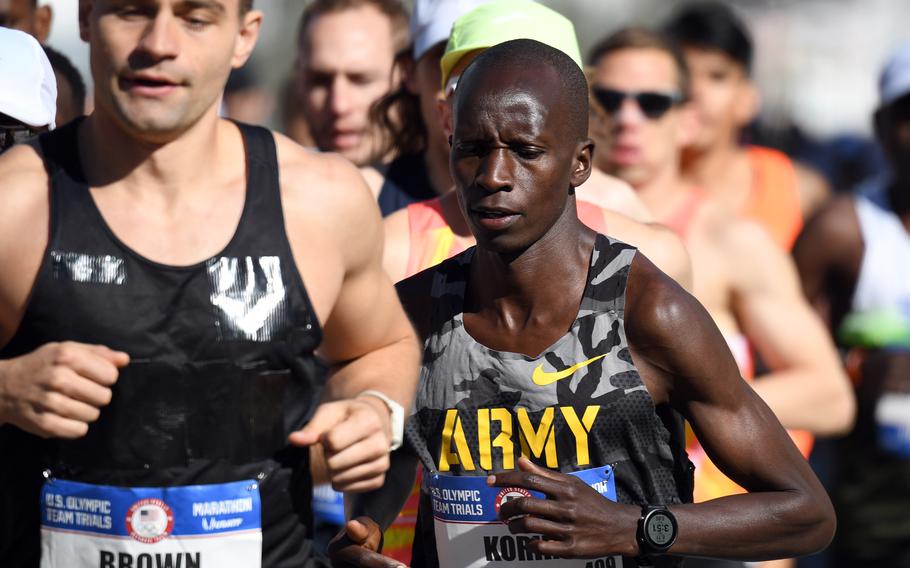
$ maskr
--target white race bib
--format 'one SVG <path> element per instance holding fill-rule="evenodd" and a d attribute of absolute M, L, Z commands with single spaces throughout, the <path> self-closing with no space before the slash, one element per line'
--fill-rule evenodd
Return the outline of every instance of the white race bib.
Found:
<path fill-rule="evenodd" d="M 112 487 L 54 479 L 44 484 L 41 495 L 42 568 L 162 568 L 260 568 L 262 553 L 261 508 L 258 484 L 252 480 L 221 484 L 157 488 Z"/>
<path fill-rule="evenodd" d="M 529 543 L 543 537 L 534 534 L 512 535 L 507 526 L 497 518 L 499 507 L 509 500 L 522 497 L 546 498 L 541 494 L 521 488 L 487 487 L 485 476 L 452 476 L 433 474 L 428 480 L 433 510 L 436 541 L 440 568 L 516 568 L 525 566 L 547 568 L 622 568 L 621 556 L 592 559 L 566 559 L 535 554 L 527 548 Z M 571 473 L 611 500 L 616 501 L 615 479 L 610 465 Z"/>

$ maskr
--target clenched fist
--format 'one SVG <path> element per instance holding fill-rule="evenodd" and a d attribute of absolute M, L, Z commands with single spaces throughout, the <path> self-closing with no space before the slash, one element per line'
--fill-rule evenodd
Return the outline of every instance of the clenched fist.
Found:
<path fill-rule="evenodd" d="M 78 438 L 86 435 L 90 424 L 100 417 L 100 408 L 108 404 L 112 397 L 111 388 L 117 380 L 120 369 L 129 363 L 129 355 L 103 346 L 69 342 L 46 344 L 31 353 L 16 358 L 0 361 L 0 423 L 12 424 L 26 431 L 43 437 Z"/>

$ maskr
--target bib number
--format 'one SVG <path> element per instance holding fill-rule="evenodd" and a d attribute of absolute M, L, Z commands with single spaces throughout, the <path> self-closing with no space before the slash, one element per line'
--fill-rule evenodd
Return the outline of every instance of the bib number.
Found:
<path fill-rule="evenodd" d="M 566 559 L 538 554 L 528 548 L 529 544 L 543 536 L 533 534 L 513 535 L 505 524 L 498 519 L 498 511 L 502 504 L 514 499 L 525 497 L 546 498 L 542 494 L 522 488 L 487 487 L 485 476 L 450 476 L 434 474 L 428 480 L 433 511 L 435 535 L 440 568 L 476 568 L 485 567 L 514 568 L 527 566 L 545 568 L 614 568 L 623 566 L 621 556 L 592 559 Z M 615 479 L 610 465 L 572 473 L 608 499 L 616 501 Z"/>
<path fill-rule="evenodd" d="M 250 480 L 223 484 L 157 488 L 136 488 L 105 486 L 53 479 L 45 483 L 41 493 L 42 568 L 86 567 L 111 568 L 199 568 L 210 567 L 241 568 L 261 566 L 262 544 L 260 497 L 257 482 Z"/>

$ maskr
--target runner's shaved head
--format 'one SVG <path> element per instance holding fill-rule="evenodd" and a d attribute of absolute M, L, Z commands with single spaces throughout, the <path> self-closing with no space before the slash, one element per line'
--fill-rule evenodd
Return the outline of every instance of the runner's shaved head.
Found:
<path fill-rule="evenodd" d="M 516 89 L 531 86 L 538 89 L 544 84 L 551 93 L 556 93 L 558 110 L 568 133 L 576 141 L 586 140 L 588 130 L 588 88 L 584 73 L 572 59 L 563 52 L 538 41 L 527 39 L 519 39 L 502 43 L 485 50 L 466 68 L 456 89 L 454 109 L 457 116 L 459 93 L 473 89 L 472 84 L 482 88 L 491 74 L 501 78 L 507 76 Z"/>

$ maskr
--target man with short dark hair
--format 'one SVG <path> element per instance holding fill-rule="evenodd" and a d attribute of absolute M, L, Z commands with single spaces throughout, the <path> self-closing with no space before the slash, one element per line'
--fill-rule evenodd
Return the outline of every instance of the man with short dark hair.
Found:
<path fill-rule="evenodd" d="M 759 95 L 751 77 L 753 44 L 747 28 L 730 7 L 718 2 L 705 2 L 685 6 L 679 10 L 664 28 L 669 37 L 683 48 L 691 76 L 691 96 L 700 126 L 699 132 L 689 143 L 682 154 L 683 174 L 689 182 L 700 187 L 710 196 L 728 207 L 761 224 L 784 250 L 789 250 L 806 219 L 828 198 L 828 184 L 818 174 L 792 161 L 779 151 L 753 145 L 741 146 L 741 131 L 754 120 L 759 108 Z"/>
<path fill-rule="evenodd" d="M 358 170 L 341 158 L 313 153 L 268 130 L 219 118 L 219 104 L 230 70 L 246 63 L 258 38 L 262 15 L 243 0 L 82 0 L 79 5 L 80 36 L 89 43 L 94 85 L 95 112 L 0 156 L 0 456 L 0 565 L 33 568 L 180 566 L 232 568 L 282 568 L 319 565 L 311 540 L 311 480 L 308 447 L 322 446 L 330 479 L 339 491 L 365 491 L 382 485 L 390 450 L 400 444 L 403 408 L 411 405 L 420 354 L 411 328 L 381 264 L 382 223 Z"/>
<path fill-rule="evenodd" d="M 399 284 L 400 295 L 425 345 L 424 364 L 407 445 L 426 469 L 412 566 L 454 568 L 506 565 L 576 567 L 644 565 L 675 566 L 679 556 L 714 556 L 755 559 L 804 553 L 824 547 L 834 532 L 834 515 L 823 490 L 770 411 L 739 377 L 735 362 L 709 315 L 694 299 L 632 247 L 586 228 L 578 219 L 574 191 L 590 174 L 593 144 L 587 137 L 587 86 L 582 69 L 561 51 L 532 40 L 514 40 L 486 49 L 462 74 L 455 94 L 451 166 L 462 210 L 478 245 Z M 691 505 L 691 486 L 677 410 L 687 418 L 726 470 L 752 493 Z M 364 566 L 389 566 L 378 553 L 378 525 L 368 517 L 371 509 L 382 523 L 393 500 L 377 505 L 397 489 L 387 483 L 383 490 L 351 504 L 358 517 L 335 542 L 334 560 Z"/>
<path fill-rule="evenodd" d="M 0 0 L 0 27 L 7 27 L 25 32 L 35 37 L 41 44 L 45 43 L 49 34 L 53 16 L 52 8 L 48 5 L 39 5 L 37 0 Z"/>
<path fill-rule="evenodd" d="M 399 0 L 316 0 L 308 5 L 301 20 L 298 40 L 297 71 L 304 112 L 319 150 L 337 152 L 358 166 L 365 166 L 384 159 L 388 152 L 388 144 L 370 115 L 372 105 L 391 90 L 397 79 L 394 63 L 397 55 L 408 46 L 408 16 Z"/>

